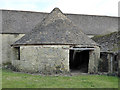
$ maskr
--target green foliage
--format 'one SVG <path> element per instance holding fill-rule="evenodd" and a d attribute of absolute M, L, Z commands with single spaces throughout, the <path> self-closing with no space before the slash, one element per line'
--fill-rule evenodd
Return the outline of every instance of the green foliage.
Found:
<path fill-rule="evenodd" d="M 3 66 L 7 65 L 11 65 L 11 63 L 9 62 L 5 63 L 3 63 Z"/>
<path fill-rule="evenodd" d="M 117 88 L 118 86 L 118 78 L 116 77 L 101 75 L 86 75 L 70 76 L 48 76 L 34 75 L 22 73 L 13 72 L 8 70 L 3 70 L 2 77 L 2 87 L 5 88 Z"/>

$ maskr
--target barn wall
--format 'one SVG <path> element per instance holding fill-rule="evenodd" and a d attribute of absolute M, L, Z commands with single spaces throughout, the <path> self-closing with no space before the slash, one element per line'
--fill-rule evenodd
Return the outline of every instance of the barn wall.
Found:
<path fill-rule="evenodd" d="M 9 62 L 9 63 L 14 59 L 16 58 L 16 51 L 12 46 L 11 48 L 11 44 L 12 44 L 23 36 L 25 35 L 23 34 L 0 34 L 0 35 L 2 39 L 2 63 L 4 64 Z"/>
<path fill-rule="evenodd" d="M 24 46 L 20 47 L 20 60 L 13 60 L 12 64 L 19 70 L 25 72 L 31 72 L 31 73 L 35 72 L 44 73 L 44 74 L 48 73 L 50 73 L 48 74 L 53 73 L 68 72 L 69 70 L 69 46 L 56 46 L 53 45 L 49 46 Z"/>
<path fill-rule="evenodd" d="M 108 71 L 109 73 L 113 73 L 113 55 L 112 54 L 108 54 L 107 59 L 108 57 Z"/>
<path fill-rule="evenodd" d="M 89 54 L 90 55 L 89 58 L 89 62 L 88 73 L 97 73 L 98 71 L 98 67 L 100 55 L 100 48 L 96 46 L 95 47 L 94 51 L 90 51 Z"/>

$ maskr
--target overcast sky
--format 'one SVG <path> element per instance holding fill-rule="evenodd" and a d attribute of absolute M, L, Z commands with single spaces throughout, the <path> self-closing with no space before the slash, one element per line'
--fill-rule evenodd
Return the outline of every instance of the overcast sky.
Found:
<path fill-rule="evenodd" d="M 51 10 L 55 7 L 57 7 L 61 9 L 63 13 L 68 13 L 81 14 L 98 15 L 116 16 L 118 16 L 118 4 L 119 0 L 0 0 L 0 9 L 18 10 L 29 11 L 47 12 L 51 12 Z"/>

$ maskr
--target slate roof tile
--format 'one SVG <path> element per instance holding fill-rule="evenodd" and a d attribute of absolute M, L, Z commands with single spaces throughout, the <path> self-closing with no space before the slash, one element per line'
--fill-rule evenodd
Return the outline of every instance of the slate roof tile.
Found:
<path fill-rule="evenodd" d="M 52 12 L 46 16 L 46 18 L 40 23 L 30 32 L 28 33 L 20 39 L 13 44 L 14 45 L 21 45 L 28 44 L 26 45 L 33 44 L 77 44 L 81 45 L 79 44 L 86 45 L 96 45 L 96 43 L 91 39 L 86 36 L 88 35 L 86 35 L 82 32 L 80 30 L 75 24 L 62 13 L 60 9 L 56 8 L 54 8 Z"/>

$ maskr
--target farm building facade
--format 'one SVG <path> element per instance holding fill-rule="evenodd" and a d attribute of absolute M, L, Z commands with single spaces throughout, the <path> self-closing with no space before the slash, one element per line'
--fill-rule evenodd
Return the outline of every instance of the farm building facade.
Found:
<path fill-rule="evenodd" d="M 2 39 L 2 62 L 3 64 L 8 63 L 10 63 L 16 68 L 20 71 L 34 73 L 38 72 L 41 73 L 56 73 L 69 72 L 72 70 L 80 70 L 81 72 L 92 73 L 97 73 L 98 71 L 98 67 L 100 56 L 100 50 L 99 46 L 96 42 L 91 39 L 94 35 L 98 35 L 107 34 L 118 30 L 118 21 L 117 23 L 118 18 L 116 17 L 101 16 L 85 15 L 81 15 L 63 14 L 58 8 L 54 8 L 51 13 L 28 12 L 22 11 L 16 11 L 2 10 L 0 11 L 1 15 L 1 20 L 2 26 L 1 33 L 0 35 Z"/>

